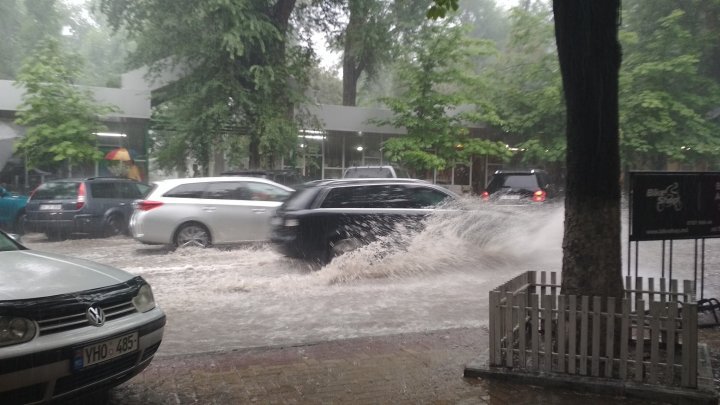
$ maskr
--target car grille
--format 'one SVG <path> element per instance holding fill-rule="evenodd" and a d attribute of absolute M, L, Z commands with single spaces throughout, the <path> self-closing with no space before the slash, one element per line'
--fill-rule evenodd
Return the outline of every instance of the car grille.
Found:
<path fill-rule="evenodd" d="M 57 333 L 84 327 L 89 325 L 85 311 L 62 316 L 38 320 L 40 336 Z M 103 305 L 99 305 L 105 313 L 107 321 L 118 319 L 137 312 L 131 300 L 123 302 Z"/>

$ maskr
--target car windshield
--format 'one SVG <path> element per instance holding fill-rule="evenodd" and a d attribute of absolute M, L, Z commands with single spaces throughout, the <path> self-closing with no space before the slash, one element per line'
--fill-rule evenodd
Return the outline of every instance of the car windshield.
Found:
<path fill-rule="evenodd" d="M 37 200 L 52 200 L 73 199 L 77 197 L 79 182 L 49 182 L 40 185 L 32 195 L 32 199 Z"/>
<path fill-rule="evenodd" d="M 1 232 L 0 233 L 0 252 L 21 250 L 21 247 L 11 238 L 5 234 Z"/>

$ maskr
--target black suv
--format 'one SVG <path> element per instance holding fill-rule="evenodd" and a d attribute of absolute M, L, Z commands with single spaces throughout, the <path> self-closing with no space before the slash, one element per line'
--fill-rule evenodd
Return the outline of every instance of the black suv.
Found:
<path fill-rule="evenodd" d="M 481 196 L 483 200 L 489 200 L 506 203 L 539 203 L 554 199 L 558 192 L 556 186 L 552 183 L 548 174 L 542 170 L 532 169 L 534 170 L 513 170 L 509 171 L 501 170 L 496 171 L 492 177 L 485 191 L 482 192 Z"/>
<path fill-rule="evenodd" d="M 49 239 L 61 239 L 72 233 L 89 233 L 106 235 L 127 234 L 129 220 L 133 210 L 132 202 L 137 199 L 142 199 L 151 187 L 146 184 L 123 178 L 105 177 L 94 177 L 83 179 L 69 179 L 48 181 L 40 185 L 31 195 L 26 206 L 26 227 L 31 231 L 44 232 Z"/>
<path fill-rule="evenodd" d="M 449 200 L 456 200 L 460 197 L 445 188 L 420 180 L 408 179 L 338 179 L 312 181 L 297 189 L 278 209 L 272 220 L 271 240 L 279 251 L 287 256 L 301 258 L 326 263 L 336 256 L 391 232 L 400 224 L 411 228 L 415 227 L 438 206 Z"/>

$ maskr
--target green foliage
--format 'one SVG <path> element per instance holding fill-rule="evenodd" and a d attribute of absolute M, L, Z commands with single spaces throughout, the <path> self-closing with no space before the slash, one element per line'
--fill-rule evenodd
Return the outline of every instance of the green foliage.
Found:
<path fill-rule="evenodd" d="M 417 40 L 399 63 L 397 68 L 399 80 L 402 85 L 399 96 L 381 100 L 394 112 L 394 117 L 380 123 L 407 128 L 407 136 L 388 140 L 384 145 L 385 153 L 390 160 L 401 163 L 411 169 L 443 169 L 459 161 L 467 161 L 471 154 L 486 154 L 505 158 L 510 154 L 504 144 L 469 137 L 468 122 L 493 121 L 496 116 L 489 103 L 477 97 L 485 85 L 473 71 L 472 61 L 475 56 L 493 53 L 492 44 L 486 41 L 471 40 L 465 36 L 465 30 L 451 21 L 441 25 L 428 23 L 418 33 Z M 465 106 L 473 104 L 475 110 L 459 111 L 457 106 Z"/>
<path fill-rule="evenodd" d="M 654 30 L 646 30 L 649 22 L 631 15 L 635 12 L 641 13 L 644 2 L 636 1 L 636 7 L 629 7 L 629 22 L 635 22 L 635 26 L 628 26 L 621 37 L 627 54 L 621 73 L 620 101 L 621 105 L 621 152 L 625 162 L 633 162 L 636 169 L 664 167 L 667 162 L 671 161 L 692 163 L 704 158 L 716 159 L 720 152 L 720 126 L 706 117 L 707 113 L 720 105 L 720 87 L 717 82 L 703 74 L 699 68 L 703 47 L 687 28 L 689 16 L 683 10 L 673 9 L 653 23 Z"/>
<path fill-rule="evenodd" d="M 52 38 L 43 40 L 21 67 L 18 77 L 18 84 L 23 86 L 26 92 L 16 117 L 16 123 L 27 128 L 26 134 L 16 145 L 16 152 L 25 157 L 27 167 L 55 167 L 64 160 L 70 165 L 98 160 L 103 157 L 96 147 L 95 133 L 104 129 L 99 120 L 99 116 L 111 112 L 113 108 L 96 104 L 90 93 L 74 86 L 73 82 L 81 65 L 78 55 L 64 53 L 58 41 Z"/>
<path fill-rule="evenodd" d="M 546 2 L 533 2 L 526 8 L 513 8 L 510 14 L 510 36 L 506 47 L 491 67 L 490 78 L 493 97 L 497 110 L 499 126 L 503 132 L 517 139 L 516 147 L 522 151 L 522 161 L 529 165 L 540 165 L 552 162 L 562 162 L 565 158 L 565 109 L 555 41 L 551 9 Z"/>
<path fill-rule="evenodd" d="M 200 2 L 193 0 L 153 0 L 142 2 L 126 0 L 102 0 L 102 9 L 116 27 L 126 27 L 130 38 L 137 42 L 137 49 L 130 55 L 133 64 L 150 66 L 151 76 L 174 70 L 181 73 L 182 78 L 156 94 L 158 100 L 165 105 L 164 117 L 172 117 L 172 122 L 163 124 L 165 130 L 176 134 L 188 147 L 183 156 L 193 157 L 206 166 L 212 150 L 237 150 L 237 137 L 249 137 L 250 165 L 257 166 L 272 159 L 272 153 L 284 151 L 297 134 L 293 129 L 292 103 L 302 98 L 302 92 L 307 82 L 304 68 L 310 64 L 311 54 L 299 46 L 292 46 L 286 41 L 288 14 L 278 14 L 294 2 L 282 1 L 271 4 L 266 2 L 242 0 L 208 0 Z M 267 146 L 280 139 L 284 140 L 271 148 Z"/>
<path fill-rule="evenodd" d="M 426 14 L 428 18 L 433 19 L 445 18 L 448 13 L 452 11 L 456 11 L 459 6 L 459 0 L 434 0 L 434 4 L 429 8 Z"/>

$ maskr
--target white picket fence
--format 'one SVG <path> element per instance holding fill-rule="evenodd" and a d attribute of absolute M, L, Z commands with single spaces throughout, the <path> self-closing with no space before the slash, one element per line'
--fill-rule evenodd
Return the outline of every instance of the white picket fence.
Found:
<path fill-rule="evenodd" d="M 490 292 L 490 349 L 489 358 L 491 367 L 507 367 L 520 371 L 566 374 L 617 379 L 646 383 L 696 388 L 698 363 L 697 350 L 697 310 L 692 281 L 683 281 L 683 292 L 678 291 L 677 280 L 632 278 L 625 278 L 624 299 L 567 295 L 561 295 L 556 273 L 528 271 Z"/>

